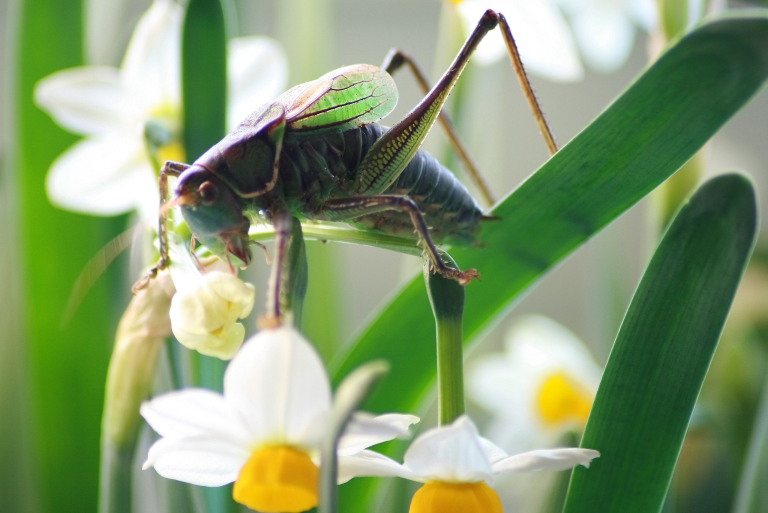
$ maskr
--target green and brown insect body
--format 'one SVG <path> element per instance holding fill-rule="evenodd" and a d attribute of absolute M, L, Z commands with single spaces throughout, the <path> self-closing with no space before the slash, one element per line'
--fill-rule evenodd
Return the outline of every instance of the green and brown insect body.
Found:
<path fill-rule="evenodd" d="M 359 167 L 373 146 L 389 130 L 370 121 L 375 116 L 393 108 L 396 91 L 389 75 L 379 68 L 367 64 L 339 69 L 316 81 L 297 86 L 260 111 L 255 112 L 181 174 L 175 192 L 175 199 L 196 238 L 216 253 L 230 255 L 246 266 L 250 260 L 247 238 L 248 215 L 262 215 L 269 221 L 278 213 L 287 211 L 295 218 L 347 222 L 366 228 L 401 235 L 416 234 L 434 248 L 433 241 L 469 244 L 474 240 L 483 212 L 464 186 L 432 156 L 419 150 L 382 194 L 371 195 L 359 190 Z M 322 99 L 341 90 L 336 84 L 347 84 L 348 89 L 367 82 L 376 83 L 379 93 L 362 97 L 375 99 L 374 105 L 365 107 L 363 114 L 339 120 L 328 116 L 335 106 L 325 106 L 322 118 L 311 112 Z M 299 110 L 296 105 L 280 103 L 304 98 L 308 91 L 314 94 L 313 102 Z M 313 130 L 306 129 L 307 119 L 327 122 Z M 349 112 L 351 102 L 338 108 Z M 353 102 L 362 103 L 359 91 Z M 293 112 L 295 117 L 287 120 L 286 112 Z"/>
<path fill-rule="evenodd" d="M 465 284 L 478 276 L 475 270 L 460 271 L 447 265 L 434 242 L 471 245 L 485 216 L 465 187 L 434 158 L 419 149 L 430 127 L 435 123 L 450 91 L 482 38 L 499 24 L 523 89 L 552 151 L 557 148 L 526 77 L 504 15 L 487 10 L 447 71 L 421 102 L 389 130 L 375 123 L 391 112 L 398 99 L 395 83 L 387 71 L 364 63 L 335 70 L 314 81 L 298 85 L 247 118 L 237 128 L 190 166 L 167 161 L 160 175 L 161 198 L 168 199 L 167 176 L 179 176 L 171 205 L 179 205 L 194 237 L 234 265 L 250 263 L 249 216 L 258 216 L 275 225 L 277 255 L 275 268 L 279 274 L 287 234 L 294 219 L 342 221 L 372 230 L 401 235 L 415 233 L 434 271 Z M 161 259 L 138 288 L 169 263 L 165 232 L 165 218 L 160 219 Z M 407 61 L 415 71 L 415 65 L 403 52 L 393 52 L 388 59 L 387 69 L 393 71 Z M 277 306 L 271 311 L 279 318 Z"/>

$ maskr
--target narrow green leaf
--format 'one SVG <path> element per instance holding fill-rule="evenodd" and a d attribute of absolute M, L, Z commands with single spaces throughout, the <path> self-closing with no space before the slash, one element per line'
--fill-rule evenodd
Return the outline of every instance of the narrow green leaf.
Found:
<path fill-rule="evenodd" d="M 672 174 L 706 142 L 761 86 L 768 75 L 768 18 L 764 15 L 751 18 L 728 18 L 704 26 L 682 39 L 646 71 L 616 102 L 498 206 L 493 213 L 502 220 L 487 223 L 479 240 L 483 247 L 455 248 L 450 251 L 463 268 L 478 268 L 482 279 L 467 286 L 465 328 L 468 341 L 483 331 L 491 321 L 510 309 L 515 299 L 556 264 Z M 398 387 L 382 386 L 367 404 L 372 409 L 405 411 L 415 407 L 434 378 L 432 370 L 434 330 L 422 281 L 415 279 L 387 306 L 345 355 L 334 363 L 336 380 L 364 361 L 381 357 L 397 363 L 387 379 Z"/>
<path fill-rule="evenodd" d="M 33 102 L 33 92 L 36 82 L 55 71 L 82 64 L 82 13 L 80 1 L 31 0 L 19 3 L 20 19 L 15 73 L 16 151 L 16 167 L 7 171 L 13 174 L 18 211 L 7 222 L 18 222 L 19 252 L 22 269 L 6 270 L 21 281 L 23 296 L 15 299 L 21 307 L 23 364 L 20 370 L 24 381 L 21 385 L 29 400 L 24 411 L 13 413 L 25 416 L 27 436 L 33 447 L 29 475 L 34 496 L 29 499 L 31 509 L 38 512 L 57 511 L 95 511 L 97 507 L 100 417 L 106 368 L 115 327 L 113 310 L 116 286 L 114 273 L 108 273 L 93 288 L 67 323 L 63 323 L 63 316 L 77 277 L 92 256 L 122 229 L 122 219 L 110 220 L 89 218 L 62 211 L 48 203 L 45 190 L 45 178 L 54 159 L 77 139 L 56 126 Z M 15 485 L 4 481 L 6 487 Z"/>
<path fill-rule="evenodd" d="M 182 32 L 182 64 L 183 139 L 188 162 L 192 162 L 226 134 L 227 90 L 227 38 L 224 9 L 221 0 L 190 0 L 187 5 Z M 200 380 L 199 385 L 221 391 L 225 362 L 215 358 L 201 356 L 194 358 Z M 206 488 L 202 490 L 208 512 L 227 512 L 232 502 L 229 487 L 216 488 Z"/>
<path fill-rule="evenodd" d="M 226 34 L 225 17 L 221 0 L 191 0 L 187 6 L 182 31 L 182 90 L 184 121 L 184 142 L 188 160 L 192 161 L 223 137 L 226 131 L 227 69 Z M 201 356 L 197 363 L 202 385 L 217 390 L 221 389 L 225 364 L 219 359 Z"/>
<path fill-rule="evenodd" d="M 222 4 L 219 0 L 189 0 L 183 26 L 182 43 L 182 87 L 184 122 L 184 142 L 188 160 L 193 161 L 226 134 L 227 76 L 227 45 L 225 19 Z"/>
<path fill-rule="evenodd" d="M 656 251 L 634 296 L 615 343 L 603 376 L 582 441 L 582 446 L 599 450 L 602 456 L 593 462 L 592 469 L 575 469 L 566 503 L 565 512 L 593 511 L 596 503 L 607 511 L 649 512 L 661 509 L 692 412 L 740 279 L 754 244 L 757 216 L 754 191 L 749 181 L 740 175 L 723 175 L 703 185 L 676 217 Z"/>

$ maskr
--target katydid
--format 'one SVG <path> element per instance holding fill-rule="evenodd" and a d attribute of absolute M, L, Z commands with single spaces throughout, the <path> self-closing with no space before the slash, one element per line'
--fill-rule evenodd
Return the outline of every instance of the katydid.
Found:
<path fill-rule="evenodd" d="M 433 271 L 464 284 L 479 276 L 475 269 L 461 271 L 446 264 L 436 243 L 473 244 L 483 220 L 488 218 L 466 188 L 432 156 L 419 149 L 429 129 L 435 123 L 451 90 L 481 39 L 498 24 L 503 32 L 516 71 L 551 151 L 557 149 L 524 73 L 507 23 L 502 14 L 487 10 L 445 74 L 405 118 L 389 129 L 375 123 L 391 112 L 397 101 L 397 90 L 389 72 L 406 63 L 416 67 L 403 53 L 392 54 L 384 68 L 362 64 L 337 69 L 314 81 L 295 86 L 244 120 L 237 128 L 190 165 L 167 161 L 160 174 L 161 201 L 164 205 L 160 221 L 160 261 L 150 272 L 149 278 L 169 264 L 165 231 L 169 176 L 178 176 L 170 206 L 179 206 L 195 238 L 215 253 L 238 265 L 247 266 L 251 260 L 248 231 L 251 222 L 249 216 L 259 216 L 275 226 L 276 250 L 275 268 L 278 274 L 283 262 L 286 235 L 295 219 L 347 222 L 366 229 L 411 236 L 414 230 Z"/>

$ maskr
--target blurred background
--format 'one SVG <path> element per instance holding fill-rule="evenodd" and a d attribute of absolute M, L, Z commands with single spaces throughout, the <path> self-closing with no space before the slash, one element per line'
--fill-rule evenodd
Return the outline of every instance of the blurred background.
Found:
<path fill-rule="evenodd" d="M 101 396 L 115 326 L 130 297 L 129 251 L 116 258 L 70 314 L 66 312 L 78 275 L 105 244 L 132 225 L 131 215 L 95 218 L 61 210 L 47 203 L 43 182 L 52 159 L 77 139 L 57 126 L 31 103 L 31 86 L 52 71 L 85 63 L 119 66 L 136 21 L 149 5 L 148 1 L 89 0 L 83 4 L 84 17 L 69 14 L 68 1 L 0 0 L 3 75 L 0 79 L 0 269 L 5 270 L 0 298 L 0 508 L 4 511 L 44 511 L 54 495 L 60 501 L 58 511 L 87 511 L 95 509 Z M 403 48 L 413 55 L 434 80 L 457 51 L 460 39 L 446 28 L 459 23 L 451 4 L 436 0 L 235 0 L 238 17 L 230 23 L 233 35 L 268 35 L 283 46 L 289 67 L 288 85 L 310 80 L 334 68 L 361 62 L 379 64 L 391 47 Z M 712 497 L 731 490 L 744 456 L 737 449 L 749 435 L 764 380 L 768 302 L 768 228 L 763 221 L 760 240 L 708 379 L 676 482 L 681 504 L 707 504 L 707 509 L 679 509 L 683 511 L 724 511 Z M 628 212 L 554 270 L 515 307 L 510 316 L 489 332 L 478 352 L 499 351 L 509 322 L 525 312 L 548 315 L 570 329 L 589 347 L 600 366 L 604 363 L 625 309 L 661 230 L 651 197 Z M 327 358 L 358 331 L 385 300 L 422 269 L 420 259 L 371 248 L 333 243 L 309 243 L 310 287 L 305 309 L 307 331 Z M 462 102 L 454 117 L 465 141 L 498 199 L 503 198 L 546 160 L 549 154 L 505 58 L 490 66 L 473 65 L 456 93 Z M 631 52 L 616 69 L 605 71 L 585 63 L 584 79 L 563 84 L 532 72 L 530 79 L 560 144 L 565 144 L 609 104 L 647 64 L 656 35 L 634 27 Z M 768 187 L 768 95 L 763 91 L 720 131 L 705 150 L 705 176 L 739 169 L 751 175 L 763 201 Z M 393 123 L 423 96 L 404 69 L 395 77 L 401 94 L 399 106 L 385 123 Z M 425 146 L 461 173 L 438 127 L 434 129 Z M 43 30 L 36 41 L 20 40 L 29 13 L 50 23 L 50 38 Z M 263 291 L 266 266 L 253 270 L 258 291 Z M 68 465 L 77 476 L 77 490 L 64 472 Z M 26 64 L 47 55 L 38 68 Z M 82 48 L 71 49 L 83 32 Z M 36 493 L 45 484 L 47 497 Z"/>

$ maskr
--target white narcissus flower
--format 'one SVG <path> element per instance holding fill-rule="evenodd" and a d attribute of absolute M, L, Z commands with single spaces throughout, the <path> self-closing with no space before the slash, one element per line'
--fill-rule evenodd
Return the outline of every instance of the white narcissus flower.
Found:
<path fill-rule="evenodd" d="M 168 393 L 144 404 L 140 413 L 162 437 L 150 449 L 144 468 L 153 467 L 164 477 L 203 486 L 220 486 L 234 482 L 233 499 L 253 509 L 264 512 L 300 512 L 316 506 L 318 500 L 319 454 L 331 410 L 331 391 L 328 378 L 319 356 L 308 342 L 293 328 L 283 327 L 273 330 L 263 330 L 246 342 L 225 371 L 223 395 L 198 388 Z M 409 415 L 388 414 L 379 416 L 354 416 L 348 429 L 339 442 L 339 470 L 345 475 L 351 475 L 346 470 L 367 447 L 408 434 L 408 427 L 419 419 Z"/>
<path fill-rule="evenodd" d="M 474 513 L 501 513 L 503 509 L 498 494 L 488 485 L 497 475 L 545 470 L 555 471 L 568 469 L 580 465 L 589 467 L 591 461 L 600 455 L 598 451 L 587 449 L 569 448 L 536 450 L 510 456 L 495 444 L 480 436 L 469 417 L 461 416 L 451 424 L 428 430 L 413 441 L 405 454 L 402 465 L 380 454 L 370 451 L 363 451 L 358 456 L 355 467 L 346 469 L 360 475 L 397 476 L 424 483 L 412 499 L 409 513 L 442 513 L 451 512 Z"/>
<path fill-rule="evenodd" d="M 508 450 L 524 450 L 531 447 L 550 446 L 557 443 L 568 432 L 582 430 L 587 420 L 601 376 L 601 370 L 579 339 L 569 331 L 551 319 L 541 316 L 531 315 L 519 318 L 507 334 L 505 352 L 487 354 L 468 364 L 467 373 L 468 396 L 493 414 L 493 419 L 488 428 L 488 435 Z"/>
<path fill-rule="evenodd" d="M 583 78 L 583 70 L 569 29 L 564 19 L 554 4 L 548 0 L 449 0 L 457 6 L 464 29 L 467 34 L 474 30 L 482 15 L 489 8 L 504 15 L 508 22 L 526 70 L 556 81 L 576 81 Z M 488 34 L 481 43 L 475 53 L 474 60 L 482 64 L 489 64 L 495 62 L 507 54 L 507 48 L 500 31 L 496 29 Z"/>
<path fill-rule="evenodd" d="M 155 0 L 136 26 L 120 69 L 104 66 L 86 66 L 59 71 L 41 80 L 35 90 L 35 101 L 63 127 L 86 137 L 61 155 L 53 164 L 47 179 L 47 190 L 51 202 L 63 208 L 94 215 L 113 215 L 137 209 L 145 223 L 154 227 L 158 214 L 157 170 L 153 164 L 148 146 L 156 146 L 158 161 L 186 159 L 180 142 L 181 104 L 180 69 L 180 43 L 183 8 L 172 0 Z M 230 70 L 230 126 L 234 124 L 250 112 L 282 91 L 287 77 L 287 64 L 277 44 L 266 38 L 249 37 L 231 41 L 229 47 Z M 150 142 L 145 135 L 152 131 L 154 140 Z"/>
<path fill-rule="evenodd" d="M 174 243 L 170 247 L 173 258 L 170 270 L 176 291 L 172 299 L 169 313 L 173 334 L 181 344 L 202 354 L 227 360 L 232 358 L 240 348 L 245 337 L 245 328 L 238 320 L 247 317 L 254 306 L 255 288 L 250 283 L 246 283 L 230 272 L 214 270 L 208 270 L 204 273 L 199 269 L 195 257 L 178 244 Z"/>
<path fill-rule="evenodd" d="M 652 0 L 555 0 L 567 14 L 578 46 L 587 63 L 599 71 L 610 72 L 619 68 L 627 59 L 634 43 L 636 26 L 650 32 L 657 24 L 657 4 Z"/>

